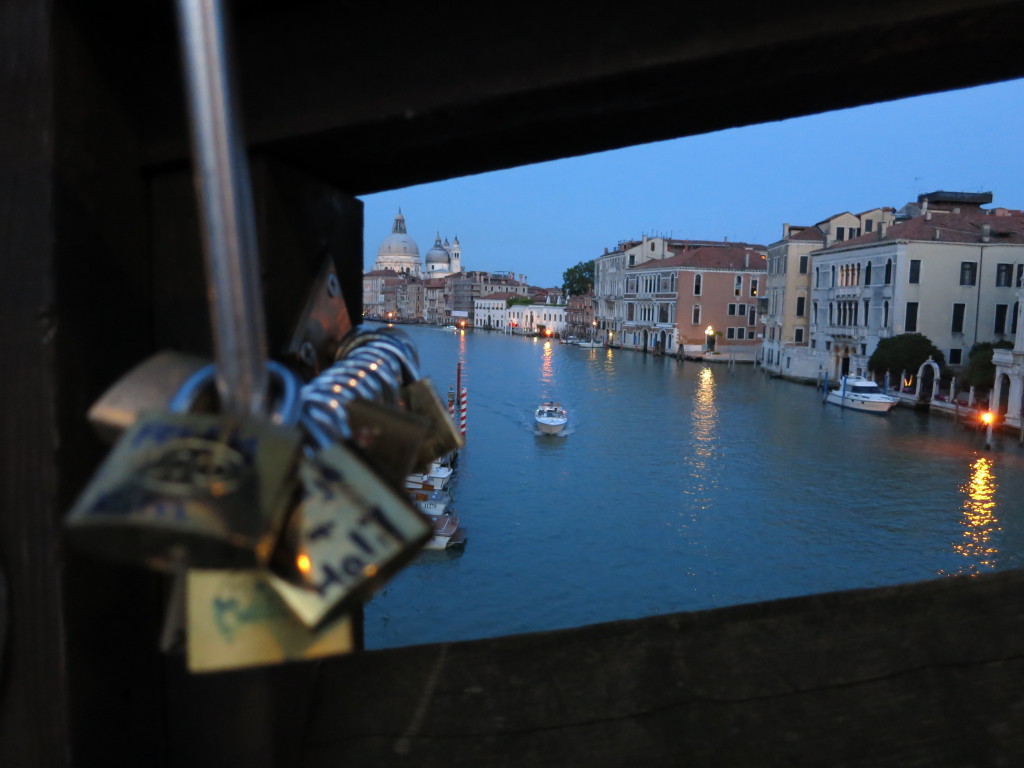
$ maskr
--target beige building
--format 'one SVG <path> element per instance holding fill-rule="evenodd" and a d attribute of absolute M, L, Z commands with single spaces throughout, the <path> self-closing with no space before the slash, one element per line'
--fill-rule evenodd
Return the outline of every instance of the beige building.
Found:
<path fill-rule="evenodd" d="M 810 341 L 811 279 L 811 252 L 838 243 L 877 231 L 893 222 L 894 208 L 877 208 L 857 214 L 846 212 L 830 217 L 811 226 L 783 225 L 782 238 L 768 247 L 766 282 L 759 307 L 764 323 L 763 364 L 769 372 L 784 376 L 791 375 L 796 358 L 798 371 L 804 368 Z"/>

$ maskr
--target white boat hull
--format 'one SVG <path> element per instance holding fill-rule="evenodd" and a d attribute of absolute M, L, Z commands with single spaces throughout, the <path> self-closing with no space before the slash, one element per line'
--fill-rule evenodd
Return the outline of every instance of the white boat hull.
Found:
<path fill-rule="evenodd" d="M 567 423 L 567 419 L 536 419 L 536 423 L 538 431 L 544 434 L 557 434 L 563 431 Z"/>

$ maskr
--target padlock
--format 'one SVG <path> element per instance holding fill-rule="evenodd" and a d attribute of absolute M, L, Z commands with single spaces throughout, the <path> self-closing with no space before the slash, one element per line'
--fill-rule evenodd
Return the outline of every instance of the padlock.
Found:
<path fill-rule="evenodd" d="M 184 414 L 144 413 L 122 436 L 73 507 L 66 521 L 69 543 L 95 554 L 164 571 L 173 571 L 184 566 L 238 568 L 265 564 L 279 533 L 295 486 L 292 474 L 303 436 L 295 426 L 272 424 L 259 417 L 229 417 L 212 414 Z"/>
<path fill-rule="evenodd" d="M 400 378 L 403 383 L 400 389 L 399 405 L 426 422 L 427 426 L 426 436 L 419 446 L 414 464 L 414 470 L 423 471 L 434 460 L 464 446 L 465 440 L 438 396 L 429 379 L 420 376 L 418 355 L 412 342 L 406 334 L 394 328 L 358 332 L 349 336 L 339 349 L 339 355 L 344 355 L 346 360 L 368 355 L 376 355 L 390 361 L 396 361 L 400 367 Z"/>
<path fill-rule="evenodd" d="M 186 382 L 207 365 L 207 361 L 200 357 L 173 351 L 163 351 L 140 363 L 107 389 L 88 411 L 88 419 L 100 437 L 110 443 L 115 442 L 125 429 L 131 426 L 141 412 L 164 410 Z"/>
<path fill-rule="evenodd" d="M 432 534 L 433 524 L 404 494 L 385 481 L 354 452 L 342 445 L 329 445 L 300 460 L 298 472 L 302 487 L 301 501 L 292 513 L 271 562 L 270 582 L 300 620 L 310 627 L 319 627 L 355 603 L 365 599 L 419 551 Z"/>
<path fill-rule="evenodd" d="M 350 616 L 343 615 L 324 622 L 315 630 L 300 621 L 268 581 L 266 572 L 261 570 L 210 570 L 193 568 L 187 571 L 187 662 L 190 673 L 205 673 L 319 658 L 357 651 L 354 623 Z"/>
<path fill-rule="evenodd" d="M 250 567 L 266 563 L 278 536 L 296 485 L 292 472 L 305 435 L 293 424 L 277 422 L 292 422 L 299 416 L 297 380 L 283 365 L 269 364 L 279 397 L 272 418 L 201 413 L 145 413 L 122 435 L 68 515 L 66 525 L 69 542 L 93 553 L 170 572 L 182 567 Z M 191 375 L 171 402 L 177 412 L 193 407 L 213 378 L 211 365 Z"/>

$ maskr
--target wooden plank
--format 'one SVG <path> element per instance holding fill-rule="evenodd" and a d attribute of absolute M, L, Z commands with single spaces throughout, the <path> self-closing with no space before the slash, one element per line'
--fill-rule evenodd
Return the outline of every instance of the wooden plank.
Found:
<path fill-rule="evenodd" d="M 415 6 L 394 14 L 369 4 L 249 2 L 237 4 L 238 58 L 246 132 L 252 142 L 356 195 L 473 173 L 1022 76 L 1024 63 L 1003 54 L 1017 45 L 1016 31 L 1024 21 L 1024 4 L 1018 0 L 860 0 L 839 5 L 802 0 L 771 4 L 734 0 L 720 3 L 631 3 L 610 14 L 552 5 L 505 14 L 497 27 L 485 16 L 456 7 Z M 147 155 L 154 164 L 182 158 L 188 150 L 178 103 L 161 98 L 146 110 Z M 173 52 L 152 45 L 156 69 L 157 95 L 174 90 Z"/>
<path fill-rule="evenodd" d="M 513 637 L 381 651 L 325 663 L 300 764 L 306 766 L 407 764 L 421 766 L 624 765 L 733 765 L 912 766 L 1017 765 L 1024 763 L 1024 610 L 1018 607 L 1024 571 L 972 578 L 950 578 L 884 589 L 852 591 Z"/>

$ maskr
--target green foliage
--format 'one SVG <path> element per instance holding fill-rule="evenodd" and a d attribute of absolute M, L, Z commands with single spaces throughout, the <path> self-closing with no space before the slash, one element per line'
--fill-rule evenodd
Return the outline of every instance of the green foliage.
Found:
<path fill-rule="evenodd" d="M 994 387 L 995 379 L 995 367 L 992 361 L 993 351 L 997 349 L 1013 349 L 1013 343 L 1008 341 L 999 341 L 997 342 L 981 342 L 974 345 L 969 353 L 968 362 L 963 375 L 963 387 L 973 386 L 977 389 L 990 389 Z"/>
<path fill-rule="evenodd" d="M 506 300 L 506 308 L 510 307 L 514 305 L 530 305 L 533 301 L 528 297 L 514 297 Z"/>
<path fill-rule="evenodd" d="M 894 376 L 899 376 L 903 371 L 915 375 L 929 355 L 941 370 L 945 365 L 944 355 L 931 340 L 919 333 L 903 334 L 880 340 L 876 349 L 868 361 L 868 367 L 878 375 L 883 375 L 888 371 Z"/>
<path fill-rule="evenodd" d="M 595 266 L 594 260 L 577 263 L 576 265 L 564 271 L 562 291 L 565 296 L 576 296 L 585 295 L 593 291 Z"/>

